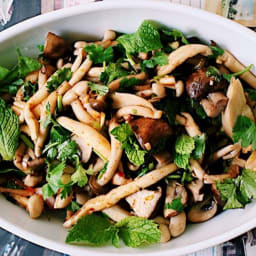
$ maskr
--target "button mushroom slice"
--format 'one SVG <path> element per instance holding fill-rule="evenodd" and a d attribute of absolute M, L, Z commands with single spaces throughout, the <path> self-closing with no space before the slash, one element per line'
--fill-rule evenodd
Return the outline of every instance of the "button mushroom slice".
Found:
<path fill-rule="evenodd" d="M 108 160 L 108 162 L 106 170 L 103 174 L 97 181 L 99 185 L 103 186 L 105 185 L 111 180 L 115 173 L 119 165 L 122 155 L 123 150 L 122 149 L 122 145 L 111 133 L 111 132 L 114 128 L 119 126 L 115 119 L 116 118 L 112 118 L 109 125 L 109 133 L 111 141 L 111 152 L 110 157 Z"/>
<path fill-rule="evenodd" d="M 87 163 L 91 157 L 92 153 L 92 146 L 91 148 L 90 144 L 87 143 L 83 140 L 84 139 L 76 135 L 74 135 L 71 137 L 71 141 L 72 140 L 76 142 L 78 146 L 81 151 L 82 155 L 81 160 L 83 163 Z"/>
<path fill-rule="evenodd" d="M 130 121 L 129 123 L 137 139 L 141 146 L 145 149 L 145 145 L 148 143 L 150 144 L 151 148 L 159 144 L 160 141 L 169 137 L 173 134 L 172 130 L 168 123 L 163 120 L 159 119 L 156 119 L 146 118 L 141 117 Z"/>
<path fill-rule="evenodd" d="M 106 159 L 109 159 L 111 153 L 110 144 L 108 140 L 100 133 L 95 129 L 91 127 L 88 125 L 84 124 L 63 116 L 64 117 L 61 117 L 57 118 L 57 122 L 62 126 L 73 133 L 82 138 L 87 143 L 101 155 Z"/>
<path fill-rule="evenodd" d="M 211 218 L 216 214 L 217 210 L 217 204 L 215 200 L 213 198 L 209 197 L 202 202 L 197 203 L 193 205 L 192 206 L 189 211 L 188 210 L 187 217 L 188 221 L 195 223 L 203 222 L 210 219 Z"/>
<path fill-rule="evenodd" d="M 63 56 L 69 50 L 69 46 L 67 42 L 62 38 L 51 32 L 50 31 L 47 35 L 44 46 L 44 55 L 49 58 L 52 59 L 57 59 Z"/>
<path fill-rule="evenodd" d="M 34 218 L 33 219 L 40 217 L 41 213 L 42 214 L 44 207 L 44 202 L 42 196 L 35 194 L 33 195 L 29 198 L 15 194 L 10 194 L 12 198 L 14 198 L 17 202 L 20 205 L 25 208 L 28 212 L 30 216 L 30 218 Z"/>
<path fill-rule="evenodd" d="M 205 176 L 205 172 L 204 170 L 199 163 L 199 162 L 191 158 L 190 160 L 190 164 L 192 169 L 193 176 L 197 177 L 199 180 L 203 180 L 204 174 Z"/>
<path fill-rule="evenodd" d="M 222 125 L 225 132 L 228 136 L 232 138 L 232 134 L 233 128 L 239 115 L 244 115 L 254 121 L 254 117 L 252 112 L 250 108 L 246 103 L 246 99 L 242 85 L 239 79 L 235 79 L 234 76 L 231 80 L 229 87 L 228 86 L 227 96 L 229 100 L 225 110 L 223 114 L 222 115 Z"/>
<path fill-rule="evenodd" d="M 172 237 L 177 237 L 184 233 L 184 232 L 186 228 L 186 215 L 184 211 L 181 212 L 175 216 L 170 218 L 170 222 L 169 227 L 170 233 Z"/>
<path fill-rule="evenodd" d="M 189 136 L 192 137 L 199 135 L 202 135 L 202 133 L 199 128 L 199 127 L 195 122 L 193 118 L 190 114 L 185 112 L 181 112 L 181 115 L 176 115 L 176 120 L 179 124 L 184 126 Z"/>
<path fill-rule="evenodd" d="M 159 223 L 159 229 L 161 233 L 160 242 L 161 243 L 165 243 L 169 241 L 170 241 L 171 237 L 170 231 L 167 225 L 161 223 L 160 225 Z"/>
<path fill-rule="evenodd" d="M 108 85 L 109 89 L 111 92 L 115 91 L 119 88 L 120 84 L 120 83 L 122 80 L 122 79 L 126 78 L 128 79 L 133 78 L 141 80 L 145 80 L 147 77 L 146 73 L 145 72 L 141 72 L 141 73 L 134 75 L 127 75 L 129 76 L 119 78 L 113 81 Z"/>
<path fill-rule="evenodd" d="M 156 154 L 153 155 L 153 156 L 158 163 L 157 162 L 156 168 L 160 168 L 170 163 L 171 161 L 171 156 L 170 152 L 166 151 L 161 151 L 163 152 L 160 152 Z"/>
<path fill-rule="evenodd" d="M 105 195 L 101 195 L 94 198 L 85 203 L 82 208 L 67 221 L 64 223 L 64 227 L 67 228 L 72 226 L 77 223 L 78 219 L 87 214 L 97 211 L 101 211 L 114 205 L 118 203 L 122 199 L 128 196 L 137 192 L 141 189 L 148 187 L 156 183 L 168 175 L 176 171 L 178 167 L 173 163 L 161 168 L 156 169 L 133 181 L 125 185 L 123 185 L 113 189 Z"/>
<path fill-rule="evenodd" d="M 127 201 L 134 212 L 135 215 L 141 217 L 145 218 L 149 218 L 152 214 L 156 208 L 159 200 L 160 199 L 162 194 L 162 190 L 160 186 L 159 188 L 158 186 L 157 191 L 155 191 L 144 189 L 133 194 L 127 197 L 126 200 Z"/>
<path fill-rule="evenodd" d="M 201 189 L 203 188 L 204 184 L 202 180 L 196 179 L 198 180 L 193 181 L 188 184 L 187 185 L 186 187 L 188 188 L 192 195 L 194 203 L 195 202 L 201 202 L 203 200 L 204 196 L 204 194 L 201 194 Z"/>
<path fill-rule="evenodd" d="M 227 104 L 228 100 L 228 99 L 223 93 L 219 92 L 214 92 L 216 93 L 212 93 L 208 94 L 208 98 L 206 99 L 202 99 L 200 102 L 208 117 L 214 118 L 218 116 L 225 108 Z"/>
<path fill-rule="evenodd" d="M 168 64 L 163 66 L 160 66 L 158 70 L 158 75 L 161 76 L 165 75 L 171 72 L 177 67 L 183 63 L 188 59 L 197 55 L 200 54 L 204 56 L 207 56 L 212 54 L 210 47 L 200 44 L 188 44 L 190 45 L 185 45 L 180 47 L 176 50 L 170 53 L 168 57 Z"/>
<path fill-rule="evenodd" d="M 234 73 L 239 72 L 245 69 L 246 67 L 235 58 L 229 51 L 225 50 L 223 55 L 219 56 L 216 61 L 216 62 L 220 64 L 224 64 L 228 69 Z M 245 81 L 252 87 L 256 89 L 256 77 L 252 72 L 248 71 L 239 76 Z"/>
<path fill-rule="evenodd" d="M 118 205 L 114 205 L 116 206 L 113 206 L 109 208 L 103 210 L 102 212 L 106 214 L 107 216 L 113 220 L 113 221 L 118 222 L 126 218 L 127 217 L 131 216 L 131 214 L 130 213 L 119 206 Z"/>
<path fill-rule="evenodd" d="M 253 151 L 247 160 L 245 166 L 246 169 L 250 169 L 251 170 L 256 171 L 256 151 Z"/>
<path fill-rule="evenodd" d="M 55 201 L 54 205 L 54 209 L 62 209 L 66 207 L 71 203 L 73 197 L 73 193 L 72 191 L 69 195 L 64 198 L 63 199 L 61 194 L 59 194 L 57 195 Z"/>
<path fill-rule="evenodd" d="M 178 182 L 174 180 L 170 180 L 168 183 L 166 190 L 165 206 L 167 204 L 171 204 L 174 199 L 181 198 L 181 202 L 184 206 L 187 202 L 187 194 L 186 190 L 183 185 L 179 184 Z M 164 212 L 164 217 L 167 218 L 177 215 L 178 213 L 176 210 L 172 209 L 166 209 L 165 207 Z"/>

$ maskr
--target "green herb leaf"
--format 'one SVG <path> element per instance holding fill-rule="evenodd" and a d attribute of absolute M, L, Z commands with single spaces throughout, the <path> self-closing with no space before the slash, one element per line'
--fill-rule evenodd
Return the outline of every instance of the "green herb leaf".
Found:
<path fill-rule="evenodd" d="M 174 160 L 175 164 L 180 168 L 187 169 L 189 165 L 190 154 L 183 154 L 175 153 Z"/>
<path fill-rule="evenodd" d="M 89 81 L 88 85 L 90 88 L 92 92 L 93 90 L 96 94 L 104 96 L 105 95 L 109 92 L 109 88 L 107 86 L 94 83 L 90 82 Z"/>
<path fill-rule="evenodd" d="M 249 71 L 250 71 L 250 70 L 253 66 L 253 64 L 250 65 L 243 70 L 239 72 L 231 74 L 224 74 L 222 75 L 224 79 L 225 78 L 228 82 L 230 82 L 232 77 L 236 77 L 241 75 Z"/>
<path fill-rule="evenodd" d="M 252 101 L 256 101 L 256 90 L 254 89 L 246 89 L 247 94 L 248 92 L 249 97 Z"/>
<path fill-rule="evenodd" d="M 35 59 L 28 57 L 22 56 L 20 49 L 17 49 L 18 59 L 18 73 L 21 78 L 25 78 L 25 76 L 32 72 L 41 68 L 41 65 L 39 61 Z"/>
<path fill-rule="evenodd" d="M 156 53 L 155 51 L 155 55 L 151 58 L 153 59 L 145 60 L 142 62 L 142 70 L 144 67 L 149 68 L 153 68 L 158 65 L 160 66 L 167 65 L 168 63 L 168 58 L 166 54 L 162 52 L 157 51 Z"/>
<path fill-rule="evenodd" d="M 209 56 L 208 57 L 208 58 L 212 58 L 217 59 L 218 57 L 223 55 L 224 54 L 224 50 L 222 48 L 215 46 L 209 46 L 212 51 L 213 54 Z"/>
<path fill-rule="evenodd" d="M 52 79 L 48 81 L 46 86 L 49 92 L 51 92 L 55 90 L 65 81 L 66 81 L 70 80 L 72 76 L 72 72 L 70 68 L 62 68 L 64 69 L 60 69 L 56 72 L 57 73 L 50 78 Z"/>
<path fill-rule="evenodd" d="M 238 116 L 235 125 L 233 129 L 233 138 L 234 142 L 238 142 L 241 141 L 241 143 L 242 147 L 246 147 L 250 145 L 252 145 L 253 150 L 255 150 L 256 148 L 256 127 L 253 121 L 251 121 L 248 117 L 244 116 Z"/>
<path fill-rule="evenodd" d="M 194 137 L 193 138 L 195 142 L 195 148 L 193 152 L 193 157 L 195 160 L 200 159 L 201 159 L 205 151 L 206 137 L 206 135 L 204 134 L 200 135 L 198 135 Z"/>
<path fill-rule="evenodd" d="M 104 165 L 104 166 L 99 172 L 98 179 L 100 179 L 106 171 L 107 169 L 108 162 L 107 161 Z"/>
<path fill-rule="evenodd" d="M 65 161 L 70 160 L 71 162 L 74 158 L 74 155 L 78 155 L 79 154 L 78 147 L 77 143 L 75 141 L 68 139 L 70 140 L 67 140 L 57 146 L 58 154 L 57 158 L 61 161 Z"/>
<path fill-rule="evenodd" d="M 220 72 L 217 68 L 213 66 L 209 66 L 207 69 L 206 74 L 208 77 L 213 77 L 216 82 L 220 82 L 222 78 L 222 74 Z"/>
<path fill-rule="evenodd" d="M 101 46 L 99 45 L 91 44 L 86 46 L 85 46 L 84 50 L 89 53 L 89 57 L 94 63 L 95 64 L 100 64 L 104 62 L 108 63 L 112 61 L 114 57 L 114 52 L 112 47 L 110 45 L 109 47 L 105 49 Z"/>
<path fill-rule="evenodd" d="M 9 74 L 9 70 L 7 68 L 0 66 L 0 81 L 5 79 L 5 77 Z"/>
<path fill-rule="evenodd" d="M 100 81 L 107 85 L 108 84 L 114 80 L 128 75 L 128 71 L 124 70 L 120 65 L 119 63 L 110 63 L 101 74 L 100 77 Z"/>
<path fill-rule="evenodd" d="M 75 201 L 71 201 L 71 203 L 67 206 L 67 210 L 70 211 L 75 212 L 81 208 L 79 204 Z"/>
<path fill-rule="evenodd" d="M 175 144 L 175 151 L 180 154 L 191 154 L 195 147 L 195 142 L 193 138 L 187 135 L 182 135 L 178 137 Z"/>
<path fill-rule="evenodd" d="M 44 51 L 44 45 L 42 44 L 38 45 L 37 46 L 37 47 L 42 54 Z"/>
<path fill-rule="evenodd" d="M 122 44 L 126 51 L 127 56 L 129 57 L 129 55 L 136 53 L 143 52 L 147 52 L 155 50 L 162 48 L 162 45 L 160 40 L 160 36 L 158 31 L 152 22 L 148 21 L 144 21 L 140 26 L 136 32 L 132 34 L 126 34 L 121 36 L 117 38 L 117 41 Z"/>
<path fill-rule="evenodd" d="M 189 44 L 188 40 L 186 38 L 182 32 L 176 29 L 172 29 L 171 31 L 164 29 L 162 31 L 165 35 L 170 36 L 172 36 L 173 37 L 175 41 L 179 39 L 181 39 L 181 42 L 185 44 Z"/>
<path fill-rule="evenodd" d="M 27 83 L 26 81 L 22 87 L 23 100 L 26 101 L 28 101 L 32 95 L 36 92 L 38 88 L 38 84 L 36 83 L 34 83 L 34 84 L 29 81 L 27 81 Z"/>
<path fill-rule="evenodd" d="M 98 215 L 93 214 L 91 215 L 87 215 L 81 218 L 75 226 L 69 230 L 68 234 L 66 238 L 66 243 L 71 244 L 85 245 L 94 246 L 102 246 L 107 244 L 111 241 L 112 241 L 114 236 L 116 236 L 117 228 L 110 223 L 107 219 L 103 217 Z"/>
<path fill-rule="evenodd" d="M 172 209 L 178 212 L 179 212 L 183 211 L 184 207 L 183 203 L 181 201 L 181 197 L 180 197 L 173 199 L 171 203 L 169 203 L 165 204 L 165 209 Z"/>
<path fill-rule="evenodd" d="M 88 180 L 86 173 L 86 171 L 82 166 L 80 163 L 76 169 L 76 171 L 72 174 L 71 179 L 71 180 L 74 184 L 77 183 L 79 187 L 83 187 L 87 184 Z"/>
<path fill-rule="evenodd" d="M 119 228 L 119 235 L 127 246 L 135 248 L 144 246 L 159 242 L 160 242 L 161 233 L 159 229 L 158 230 L 158 225 L 151 220 L 149 220 L 139 217 L 131 216 L 133 217 L 128 217 L 122 220 L 116 224 L 116 227 Z"/>
<path fill-rule="evenodd" d="M 15 154 L 16 150 L 18 146 L 19 132 L 19 119 L 11 109 L 11 108 L 7 107 L 3 99 L 0 98 L 0 121 L 1 119 L 0 126 L 0 153 L 4 161 L 5 160 L 12 160 Z"/>
<path fill-rule="evenodd" d="M 240 189 L 243 195 L 245 195 L 250 199 L 255 199 L 256 197 L 256 172 L 251 170 L 245 169 L 242 172 L 240 184 Z"/>
<path fill-rule="evenodd" d="M 13 173 L 15 173 L 19 175 L 24 177 L 25 175 L 26 177 L 26 174 L 18 169 L 10 168 L 6 169 L 2 169 L 2 171 L 0 168 L 0 174 Z"/>
<path fill-rule="evenodd" d="M 143 83 L 143 80 L 137 79 L 134 77 L 130 78 L 123 78 L 120 83 L 118 90 L 120 92 L 130 91 L 130 89 L 132 89 L 135 85 L 139 85 Z"/>
<path fill-rule="evenodd" d="M 131 128 L 129 124 L 125 123 L 124 123 L 120 125 L 111 130 L 111 134 L 118 140 L 123 143 L 125 141 L 131 136 L 133 135 L 133 133 Z"/>

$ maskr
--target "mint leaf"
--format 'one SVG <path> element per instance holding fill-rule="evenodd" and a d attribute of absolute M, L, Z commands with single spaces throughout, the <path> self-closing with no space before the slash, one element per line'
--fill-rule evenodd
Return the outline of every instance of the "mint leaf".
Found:
<path fill-rule="evenodd" d="M 65 81 L 71 80 L 72 74 L 71 68 L 62 68 L 64 69 L 60 69 L 56 72 L 57 73 L 50 78 L 52 79 L 48 81 L 46 86 L 49 92 L 51 92 L 55 90 Z"/>
<path fill-rule="evenodd" d="M 201 134 L 203 135 L 198 135 L 194 137 L 193 137 L 195 144 L 195 148 L 193 152 L 193 157 L 195 160 L 200 159 L 201 159 L 205 151 L 206 138 L 206 134 Z"/>
<path fill-rule="evenodd" d="M 195 147 L 195 142 L 193 138 L 187 135 L 182 135 L 178 137 L 175 144 L 175 151 L 180 154 L 191 154 Z"/>
<path fill-rule="evenodd" d="M 255 199 L 256 197 L 256 172 L 251 170 L 245 169 L 242 172 L 240 184 L 240 189 L 243 195 L 245 195 L 250 199 Z"/>
<path fill-rule="evenodd" d="M 175 163 L 179 168 L 186 169 L 190 166 L 189 165 L 190 154 L 183 154 L 175 153 L 174 160 Z"/>
<path fill-rule="evenodd" d="M 107 85 L 108 84 L 114 80 L 128 75 L 128 71 L 124 70 L 120 65 L 119 63 L 110 63 L 101 74 L 100 77 L 100 81 Z"/>
<path fill-rule="evenodd" d="M 143 21 L 143 22 L 135 33 L 131 34 L 126 34 L 121 36 L 117 38 L 117 41 L 121 44 L 122 44 L 126 51 L 127 56 L 128 56 L 135 53 L 143 52 L 147 52 L 155 50 L 162 48 L 162 45 L 160 40 L 160 36 L 158 31 L 152 22 L 148 21 Z"/>
<path fill-rule="evenodd" d="M 181 39 L 181 42 L 185 44 L 189 44 L 188 40 L 186 38 L 182 32 L 176 29 L 172 29 L 171 31 L 164 29 L 162 31 L 165 35 L 170 36 L 172 36 L 173 37 L 175 41 L 179 39 Z"/>
<path fill-rule="evenodd" d="M 133 135 L 133 133 L 131 128 L 129 124 L 125 123 L 124 123 L 120 125 L 111 130 L 111 134 L 118 140 L 123 143 L 125 141 L 131 136 Z"/>
<path fill-rule="evenodd" d="M 115 246 L 118 243 L 116 238 L 117 234 L 117 228 L 110 223 L 107 219 L 103 217 L 98 215 L 93 214 L 91 215 L 87 215 L 79 219 L 78 223 L 72 228 L 68 232 L 66 239 L 66 243 L 71 244 L 83 245 L 96 246 L 101 246 L 105 245 L 109 243 L 109 241 L 114 241 Z"/>
<path fill-rule="evenodd" d="M 71 180 L 73 183 L 73 184 L 77 183 L 79 187 L 82 187 L 86 185 L 88 181 L 87 174 L 86 176 L 86 171 L 82 166 L 80 163 L 76 169 L 76 171 L 72 174 L 71 179 Z"/>
<path fill-rule="evenodd" d="M 78 147 L 77 143 L 74 141 L 69 139 L 58 145 L 57 148 L 58 153 L 57 158 L 61 161 L 65 161 L 70 160 L 71 162 L 74 158 L 74 156 L 79 154 Z"/>
<path fill-rule="evenodd" d="M 131 216 L 133 217 L 128 217 L 122 220 L 116 224 L 116 227 L 119 228 L 119 235 L 127 246 L 135 248 L 144 246 L 159 242 L 160 242 L 161 233 L 159 229 L 158 230 L 158 225 L 151 220 L 149 220 L 139 217 Z"/>
<path fill-rule="evenodd" d="M 17 49 L 18 59 L 18 73 L 21 78 L 25 78 L 26 76 L 27 75 L 32 72 L 41 68 L 41 65 L 39 61 L 35 59 L 28 57 L 22 56 L 20 49 Z"/>
<path fill-rule="evenodd" d="M 12 108 L 7 107 L 3 99 L 0 98 L 0 121 L 1 119 L 0 126 L 0 153 L 4 161 L 5 160 L 12 160 L 15 154 L 18 144 L 20 130 L 19 129 L 19 120 L 15 113 L 10 109 Z"/>
<path fill-rule="evenodd" d="M 88 85 L 92 92 L 93 90 L 96 94 L 104 96 L 105 95 L 109 92 L 109 88 L 107 86 L 94 83 L 90 82 L 89 81 Z"/>
<path fill-rule="evenodd" d="M 172 209 L 178 212 L 179 212 L 183 211 L 184 207 L 183 203 L 181 201 L 181 197 L 180 197 L 173 199 L 171 203 L 169 203 L 165 204 L 165 209 Z"/>
<path fill-rule="evenodd" d="M 154 57 L 153 55 L 152 59 L 146 60 L 143 61 L 141 65 L 143 70 L 144 68 L 145 67 L 150 69 L 152 68 L 156 68 L 154 67 L 158 65 L 160 66 L 167 65 L 168 63 L 168 58 L 166 54 L 165 56 L 165 53 L 157 51 L 156 50 Z"/>
<path fill-rule="evenodd" d="M 138 79 L 137 79 L 134 77 L 130 78 L 123 78 L 120 83 L 119 87 L 117 91 L 122 92 L 128 91 L 134 87 L 135 85 L 139 85 L 143 83 L 145 81 Z"/>
<path fill-rule="evenodd" d="M 235 125 L 233 129 L 233 135 L 232 137 L 235 143 L 236 142 L 242 141 L 241 142 L 242 147 L 246 147 L 250 145 L 252 145 L 253 150 L 256 150 L 256 127 L 253 121 L 251 121 L 248 117 L 244 116 L 238 116 Z"/>
<path fill-rule="evenodd" d="M 112 61 L 114 57 L 114 52 L 112 47 L 110 45 L 109 47 L 105 49 L 101 46 L 99 45 L 91 44 L 84 47 L 84 50 L 89 53 L 89 57 L 94 63 L 95 64 L 100 64 L 104 62 L 108 63 Z"/>

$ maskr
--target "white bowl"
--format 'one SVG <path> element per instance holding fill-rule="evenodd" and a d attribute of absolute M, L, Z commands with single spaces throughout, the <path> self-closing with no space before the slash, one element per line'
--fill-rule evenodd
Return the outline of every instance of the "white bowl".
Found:
<path fill-rule="evenodd" d="M 256 65 L 256 34 L 249 30 L 233 22 L 209 13 L 188 7 L 164 3 L 137 1 L 121 2 L 110 2 L 96 3 L 57 11 L 28 20 L 0 33 L 0 65 L 10 65 L 15 62 L 16 54 L 15 50 L 18 46 L 25 55 L 35 56 L 38 52 L 36 46 L 44 41 L 45 34 L 49 31 L 75 39 L 101 38 L 105 29 L 112 29 L 125 32 L 134 32 L 140 23 L 145 19 L 155 20 L 167 25 L 181 30 L 187 34 L 196 35 L 208 41 L 213 38 L 220 46 L 229 50 L 246 65 L 252 64 Z M 38 220 L 31 220 L 24 210 L 1 197 L 0 226 L 5 229 L 32 242 L 54 250 L 73 255 L 129 255 L 133 254 L 140 255 L 181 255 L 212 246 L 237 236 L 256 226 L 256 202 L 252 203 L 243 209 L 225 211 L 207 222 L 188 226 L 185 233 L 181 237 L 171 240 L 168 244 L 156 245 L 142 249 L 133 249 L 125 247 L 118 249 L 112 247 L 96 248 L 74 246 L 65 244 L 66 231 L 62 226 L 63 220 L 53 217 L 49 220 L 45 217 Z"/>

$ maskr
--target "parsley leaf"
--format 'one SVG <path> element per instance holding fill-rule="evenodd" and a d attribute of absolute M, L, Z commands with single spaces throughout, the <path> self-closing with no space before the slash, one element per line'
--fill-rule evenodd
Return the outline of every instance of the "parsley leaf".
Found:
<path fill-rule="evenodd" d="M 87 215 L 79 219 L 78 223 L 72 228 L 70 229 L 66 238 L 66 243 L 71 244 L 83 245 L 96 246 L 101 246 L 106 245 L 110 240 L 111 242 L 114 235 L 115 237 L 117 230 L 117 228 L 113 225 L 105 218 L 99 215 L 93 214 L 91 215 Z"/>
<path fill-rule="evenodd" d="M 105 49 L 101 46 L 99 45 L 91 44 L 84 47 L 84 50 L 89 53 L 89 57 L 94 63 L 95 64 L 100 64 L 104 62 L 108 63 L 112 61 L 114 57 L 114 52 L 112 47 L 110 45 L 109 47 Z"/>
<path fill-rule="evenodd" d="M 36 83 L 31 83 L 30 81 L 26 81 L 22 87 L 23 100 L 26 101 L 28 101 L 32 95 L 36 92 L 38 88 L 38 84 Z"/>
<path fill-rule="evenodd" d="M 57 73 L 50 78 L 52 79 L 48 81 L 46 86 L 49 92 L 51 92 L 55 90 L 65 81 L 67 81 L 71 79 L 72 75 L 71 69 L 69 68 L 62 68 L 64 69 L 60 69 L 56 72 Z"/>
<path fill-rule="evenodd" d="M 193 138 L 195 142 L 195 148 L 193 152 L 193 157 L 195 160 L 200 159 L 201 159 L 205 151 L 206 135 L 204 134 L 200 135 L 198 135 L 194 137 Z"/>
<path fill-rule="evenodd" d="M 93 90 L 96 94 L 104 96 L 105 95 L 109 92 L 109 88 L 107 86 L 94 83 L 90 82 L 88 82 L 88 86 L 89 86 L 92 92 Z"/>
<path fill-rule="evenodd" d="M 158 225 L 151 220 L 149 220 L 139 217 L 131 216 L 133 217 L 128 217 L 122 220 L 116 224 L 116 227 L 119 228 L 119 235 L 127 246 L 135 248 L 138 247 L 149 245 L 160 241 L 161 233 L 159 229 L 158 230 Z"/>
<path fill-rule="evenodd" d="M 143 82 L 143 80 L 138 79 L 134 77 L 130 78 L 123 78 L 120 83 L 118 90 L 119 92 L 123 92 L 128 91 L 133 88 L 133 86 L 142 84 Z"/>
<path fill-rule="evenodd" d="M 104 70 L 100 75 L 100 81 L 107 85 L 108 84 L 114 80 L 128 75 L 128 71 L 124 70 L 119 63 L 110 63 Z"/>
<path fill-rule="evenodd" d="M 242 147 L 246 147 L 250 145 L 252 145 L 253 150 L 255 150 L 256 148 L 256 127 L 253 121 L 251 121 L 248 117 L 244 116 L 238 116 L 235 125 L 233 129 L 233 138 L 234 142 L 238 142 L 241 141 L 241 143 Z"/>
<path fill-rule="evenodd" d="M 186 38 L 182 32 L 176 29 L 172 29 L 171 31 L 164 29 L 162 31 L 165 35 L 170 36 L 172 36 L 173 37 L 175 41 L 179 39 L 181 39 L 181 42 L 185 44 L 189 44 L 188 40 Z"/>
<path fill-rule="evenodd" d="M 224 74 L 222 75 L 224 79 L 225 78 L 228 82 L 230 82 L 232 77 L 236 77 L 241 75 L 249 71 L 250 71 L 250 70 L 253 66 L 253 64 L 250 65 L 243 70 L 232 74 Z"/>
<path fill-rule="evenodd" d="M 169 203 L 165 204 L 165 209 L 172 209 L 178 211 L 176 212 L 180 212 L 183 211 L 184 207 L 183 203 L 181 201 L 181 197 L 179 197 L 174 199 L 173 199 L 171 203 Z"/>
<path fill-rule="evenodd" d="M 112 135 L 118 140 L 122 143 L 122 148 L 124 149 L 127 156 L 130 162 L 131 162 L 135 165 L 138 166 L 144 163 L 144 159 L 145 155 L 147 152 L 145 150 L 141 150 L 140 148 L 129 124 L 125 123 L 124 123 L 119 126 L 114 128 L 111 132 Z"/>
<path fill-rule="evenodd" d="M 168 63 L 168 58 L 166 54 L 165 56 L 165 53 L 157 51 L 156 53 L 155 51 L 155 55 L 151 58 L 153 59 L 145 60 L 142 62 L 142 70 L 144 67 L 149 68 L 153 68 L 158 65 L 160 66 L 167 65 Z"/>
<path fill-rule="evenodd" d="M 195 147 L 195 143 L 193 138 L 187 135 L 182 135 L 178 137 L 175 144 L 175 151 L 180 154 L 191 154 Z"/>
<path fill-rule="evenodd" d="M 147 52 L 155 50 L 162 48 L 162 44 L 160 40 L 160 36 L 158 31 L 152 22 L 148 21 L 143 21 L 143 22 L 135 33 L 131 34 L 126 34 L 121 36 L 117 38 L 117 41 L 122 44 L 126 51 L 127 56 L 129 60 L 132 53 L 133 54 L 141 52 Z"/>
<path fill-rule="evenodd" d="M 77 183 L 79 187 L 82 187 L 86 185 L 88 181 L 87 175 L 86 174 L 86 170 L 81 166 L 83 165 L 79 164 L 76 169 L 76 171 L 72 174 L 71 179 L 71 180 L 74 184 Z"/>
<path fill-rule="evenodd" d="M 217 56 L 222 56 L 224 54 L 224 50 L 222 48 L 215 46 L 209 46 L 212 51 L 213 54 L 208 56 L 209 59 L 213 58 L 216 59 L 219 57 Z"/>

